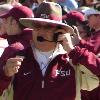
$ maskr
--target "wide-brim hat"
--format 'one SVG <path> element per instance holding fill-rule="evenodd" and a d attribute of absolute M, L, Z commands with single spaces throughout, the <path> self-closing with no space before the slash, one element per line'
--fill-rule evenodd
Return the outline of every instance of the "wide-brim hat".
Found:
<path fill-rule="evenodd" d="M 62 10 L 60 5 L 56 3 L 52 2 L 48 2 L 44 1 L 46 2 L 41 3 L 37 9 L 35 13 L 34 18 L 20 18 L 20 20 L 21 24 L 22 24 L 27 27 L 32 28 L 33 28 L 38 25 L 46 26 L 45 25 L 60 26 L 61 28 L 65 28 L 69 31 L 67 32 L 72 32 L 70 33 L 74 32 L 72 27 L 64 23 L 62 23 Z"/>

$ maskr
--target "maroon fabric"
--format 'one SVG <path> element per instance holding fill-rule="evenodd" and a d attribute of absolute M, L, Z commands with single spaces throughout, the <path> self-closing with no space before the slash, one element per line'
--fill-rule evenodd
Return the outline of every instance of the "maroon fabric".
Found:
<path fill-rule="evenodd" d="M 79 43 L 80 47 L 84 47 L 96 54 L 100 53 L 100 29 L 99 31 L 92 33 L 95 35 L 92 35 L 90 39 L 87 41 L 84 40 L 80 41 L 80 45 Z"/>
<path fill-rule="evenodd" d="M 17 52 L 17 55 L 24 55 L 25 57 L 25 58 L 19 71 L 15 76 L 15 78 L 13 82 L 14 88 L 14 100 L 19 100 L 19 96 L 20 98 L 20 100 L 75 100 L 75 93 L 76 95 L 75 88 L 76 90 L 75 83 L 75 73 L 73 67 L 66 61 L 67 55 L 65 54 L 60 54 L 49 64 L 44 77 L 42 75 L 39 64 L 38 64 L 33 55 L 33 53 L 31 47 L 30 47 L 25 50 L 20 52 Z M 76 49 L 72 51 L 71 51 L 69 55 L 73 62 L 73 64 L 77 64 L 80 63 L 84 65 L 94 73 L 94 74 L 99 75 L 100 75 L 100 70 L 99 66 L 100 62 L 95 56 L 93 53 L 89 53 L 85 48 L 81 49 L 78 47 L 76 47 Z M 7 87 L 10 79 L 6 77 L 4 75 L 0 73 L 0 93 L 2 93 L 3 89 Z M 65 71 L 67 71 L 66 72 L 70 70 L 70 74 L 68 76 L 68 72 L 66 75 L 62 76 L 61 71 L 60 74 L 55 75 L 56 70 Z M 44 88 L 42 88 L 42 80 L 44 80 Z M 0 69 L 0 72 L 2 72 L 2 69 Z M 7 83 L 4 85 L 5 81 Z M 3 64 L 1 67 L 0 68 L 2 68 Z M 9 49 L 8 53 L 10 51 Z M 77 55 L 77 59 L 76 57 Z M 4 62 L 6 62 L 5 60 Z"/>
<path fill-rule="evenodd" d="M 82 40 L 80 43 L 80 47 L 84 47 L 96 54 L 100 53 L 100 30 L 96 32 L 95 31 L 93 36 L 91 36 L 91 38 L 87 41 Z M 83 100 L 100 100 L 100 86 L 95 89 L 91 91 L 87 91 L 81 90 L 82 97 L 80 98 Z M 99 66 L 100 68 L 100 63 Z M 99 58 L 98 57 L 98 59 L 99 59 Z M 99 77 L 100 79 L 100 76 Z"/>
<path fill-rule="evenodd" d="M 9 43 L 9 45 L 4 51 L 1 57 L 0 56 L 0 83 L 2 83 L 3 81 L 4 87 L 4 88 L 0 85 L 0 89 L 1 87 L 4 89 L 7 88 L 7 84 L 11 81 L 11 76 L 10 78 L 6 78 L 6 76 L 4 74 L 3 70 L 1 70 L 2 68 L 5 64 L 7 60 L 8 59 L 12 57 L 16 56 L 16 53 L 27 48 L 29 45 L 30 47 L 30 40 L 32 37 L 32 30 L 30 29 L 26 30 L 25 29 L 22 33 L 22 34 L 15 36 L 17 35 L 13 36 L 6 36 L 7 39 Z M 2 76 L 4 80 L 1 80 L 2 78 Z M 2 93 L 2 92 L 0 92 L 1 95 Z M 0 90 L 1 91 L 1 89 Z"/>
<path fill-rule="evenodd" d="M 19 34 L 17 35 L 7 35 L 6 38 L 8 42 L 9 45 L 17 42 L 22 42 L 22 44 L 24 40 L 24 42 L 28 42 L 30 45 L 30 40 L 32 40 L 32 29 L 27 28 L 23 30 L 21 34 L 20 32 L 20 36 Z"/>
<path fill-rule="evenodd" d="M 7 48 L 6 47 L 0 59 L 0 63 L 2 63 L 2 62 L 7 60 L 9 58 L 15 55 L 16 53 L 17 52 L 18 52 L 25 49 L 30 46 L 30 41 L 32 37 L 32 30 L 30 29 L 26 30 L 28 29 L 24 30 L 23 31 L 23 32 L 19 34 L 21 35 L 17 35 L 7 36 L 7 40 L 9 45 Z"/>
<path fill-rule="evenodd" d="M 94 89 L 95 90 L 89 91 L 81 90 L 81 95 L 82 93 L 81 98 L 83 100 L 100 100 L 100 86 Z"/>
<path fill-rule="evenodd" d="M 76 49 L 75 49 L 69 53 L 70 59 L 72 59 L 73 64 L 78 64 L 79 63 L 83 65 L 93 72 L 95 74 L 98 76 L 100 75 L 100 59 L 96 57 L 96 55 L 88 50 L 89 49 L 83 48 L 79 48 L 81 47 L 76 46 Z"/>
<path fill-rule="evenodd" d="M 34 17 L 36 18 L 40 18 L 54 20 L 60 22 L 62 21 L 62 14 L 60 10 L 61 10 L 60 6 L 57 4 L 53 4 L 48 2 L 44 2 L 40 4 L 35 13 Z M 59 12 L 60 13 L 57 12 L 58 10 Z M 54 9 L 53 10 L 53 8 L 54 8 Z"/>
<path fill-rule="evenodd" d="M 81 13 L 78 11 L 73 11 L 75 10 L 71 11 L 65 15 L 64 15 L 62 19 L 65 20 L 72 20 L 72 19 L 76 21 L 81 22 L 81 23 L 85 21 L 85 16 Z"/>
<path fill-rule="evenodd" d="M 19 19 L 22 18 L 29 18 L 33 17 L 33 13 L 31 9 L 25 6 L 16 6 L 14 7 L 7 13 L 3 15 L 0 15 L 1 18 L 6 18 L 10 16 L 11 16 L 19 22 Z"/>
<path fill-rule="evenodd" d="M 6 33 L 2 35 L 0 35 L 0 38 L 6 39 L 7 38 L 7 34 Z"/>
<path fill-rule="evenodd" d="M 60 55 L 53 60 L 54 61 L 50 63 L 48 69 L 47 69 L 45 77 L 43 78 L 41 71 L 39 67 L 39 65 L 36 61 L 33 56 L 33 53 L 31 49 L 30 48 L 25 51 L 25 52 L 17 53 L 22 55 L 24 53 L 25 57 L 24 61 L 23 62 L 20 71 L 19 69 L 19 73 L 15 75 L 14 86 L 14 90 L 15 95 L 14 96 L 14 100 L 19 100 L 19 96 L 20 98 L 20 100 L 52 100 L 66 100 L 66 97 L 69 100 L 74 100 L 75 96 L 75 75 L 74 70 L 69 63 L 66 62 L 66 55 Z M 66 71 L 70 70 L 71 71 L 71 75 L 62 77 L 60 76 L 55 76 L 55 70 L 58 69 L 62 69 L 62 71 Z M 6 80 L 1 81 L 3 82 L 0 81 L 0 86 L 1 92 L 3 88 L 4 89 L 3 81 L 5 84 Z M 45 88 L 42 89 L 41 87 L 41 83 L 43 79 L 45 82 Z M 24 73 L 31 73 L 25 76 Z M 0 79 L 1 80 L 6 77 L 4 77 L 2 76 Z M 9 84 L 9 81 L 6 84 L 6 85 Z M 67 95 L 66 92 L 66 91 L 68 91 Z M 7 79 L 10 80 L 9 78 Z M 72 89 L 69 88 L 71 87 Z M 60 62 L 61 61 L 63 62 Z"/>
<path fill-rule="evenodd" d="M 26 52 L 25 57 L 26 59 L 24 61 L 19 73 L 16 76 L 15 82 L 14 84 L 15 88 L 15 93 L 14 100 L 18 100 L 19 98 L 17 97 L 20 97 L 21 100 L 53 100 L 66 100 L 66 99 L 70 100 L 74 100 L 75 96 L 75 78 L 74 74 L 75 74 L 73 69 L 66 61 L 66 55 L 60 55 L 55 58 L 49 65 L 47 69 L 44 78 L 42 75 L 39 64 L 37 62 L 34 58 L 32 53 L 33 53 L 31 49 L 29 48 Z M 57 70 L 58 69 L 63 71 L 67 71 L 70 70 L 71 74 L 72 75 L 64 76 L 63 77 L 59 75 L 55 76 L 55 70 Z M 27 73 L 30 72 L 30 74 L 26 76 L 22 75 L 25 73 Z M 42 88 L 42 80 L 44 80 L 44 88 Z M 68 90 L 68 93 L 66 93 L 66 90 Z M 22 85 L 21 88 L 18 86 Z M 69 88 L 71 87 L 72 89 Z M 23 92 L 23 96 L 22 94 Z"/>
<path fill-rule="evenodd" d="M 0 0 L 0 2 L 6 2 L 6 0 Z"/>

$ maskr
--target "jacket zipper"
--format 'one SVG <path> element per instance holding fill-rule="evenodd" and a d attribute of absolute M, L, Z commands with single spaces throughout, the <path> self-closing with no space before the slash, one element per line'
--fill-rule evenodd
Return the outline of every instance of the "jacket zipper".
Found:
<path fill-rule="evenodd" d="M 42 88 L 44 88 L 44 80 L 42 80 Z"/>

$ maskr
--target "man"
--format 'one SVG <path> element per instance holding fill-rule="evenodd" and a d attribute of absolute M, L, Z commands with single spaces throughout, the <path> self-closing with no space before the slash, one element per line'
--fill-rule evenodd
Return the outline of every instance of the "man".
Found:
<path fill-rule="evenodd" d="M 26 18 L 33 17 L 33 13 L 32 10 L 27 7 L 23 6 L 16 6 L 18 7 L 14 7 L 8 12 L 7 12 L 4 14 L 0 16 L 1 18 L 2 20 L 3 18 L 3 23 L 5 23 L 5 31 L 7 35 L 5 38 L 7 39 L 9 46 L 6 48 L 5 49 L 1 57 L 0 58 L 0 68 L 1 66 L 5 60 L 6 60 L 10 57 L 12 56 L 17 52 L 23 49 L 25 49 L 29 46 L 28 45 L 30 42 L 32 31 L 31 29 L 28 29 L 19 23 L 19 19 L 22 17 Z M 7 97 L 7 100 L 9 100 L 8 98 L 10 97 Z M 5 97 L 7 93 L 8 92 L 6 92 Z M 11 100 L 11 98 L 9 99 Z"/>
<path fill-rule="evenodd" d="M 80 98 L 77 92 L 76 93 L 76 88 L 75 71 L 71 64 L 69 63 L 68 58 L 72 59 L 73 64 L 77 64 L 80 63 L 84 65 L 96 75 L 100 74 L 99 71 L 100 70 L 97 66 L 98 66 L 99 60 L 97 60 L 95 55 L 90 52 L 90 54 L 85 48 L 81 49 L 77 46 L 75 50 L 72 43 L 70 35 L 74 34 L 73 29 L 69 26 L 61 22 L 62 20 L 62 11 L 60 5 L 57 4 L 52 2 L 45 2 L 41 3 L 36 12 L 35 18 L 23 18 L 20 20 L 22 24 L 26 26 L 26 27 L 33 28 L 33 34 L 32 38 L 31 46 L 26 49 L 19 52 L 15 55 L 8 59 L 3 63 L 1 68 L 0 71 L 0 93 L 2 93 L 5 88 L 7 88 L 13 77 L 14 96 L 13 100 L 19 100 L 19 96 L 21 100 L 52 100 L 79 100 Z M 22 55 L 23 55 L 24 59 L 17 56 Z M 91 59 L 95 60 L 92 64 L 90 59 Z M 90 65 L 93 67 L 88 67 Z M 7 83 L 4 85 L 5 81 Z"/>
<path fill-rule="evenodd" d="M 0 5 L 0 16 L 4 14 L 9 12 L 13 7 L 12 5 L 8 4 L 4 4 Z M 2 37 L 5 36 L 6 32 L 6 24 L 5 19 L 1 18 L 0 19 L 0 37 L 4 38 Z"/>
<path fill-rule="evenodd" d="M 82 47 L 86 47 L 87 48 L 97 55 L 98 56 L 99 56 L 100 50 L 100 22 L 99 24 L 100 20 L 100 12 L 90 8 L 91 9 L 89 9 L 85 11 L 85 15 L 87 16 L 88 22 L 90 24 L 88 24 L 90 28 L 94 29 L 95 31 L 96 32 L 91 32 L 91 36 L 89 41 L 88 42 L 84 41 L 81 41 Z"/>
<path fill-rule="evenodd" d="M 90 38 L 87 42 L 82 40 L 81 42 L 81 46 L 84 47 L 88 48 L 89 50 L 96 54 L 99 59 L 100 57 L 100 11 L 95 10 L 90 8 L 91 9 L 86 10 L 85 13 L 86 16 L 88 20 L 90 28 L 92 28 L 96 31 L 92 32 L 91 31 L 91 35 Z M 90 92 L 84 91 L 82 91 L 82 100 L 100 100 L 100 85 L 99 87 Z"/>
<path fill-rule="evenodd" d="M 8 4 L 3 4 L 1 5 L 0 6 L 0 15 L 2 15 L 8 12 L 10 11 L 8 10 L 10 10 L 14 7 L 12 5 Z M 6 33 L 5 27 L 5 24 L 2 18 L 0 18 L 0 36 L 3 36 L 1 35 Z"/>
<path fill-rule="evenodd" d="M 0 58 L 4 50 L 8 45 L 8 43 L 6 39 L 4 39 L 5 34 L 6 32 L 4 19 L 0 18 Z M 0 5 L 0 15 L 1 15 L 8 12 L 9 10 L 13 8 L 10 4 L 4 4 Z"/>
<path fill-rule="evenodd" d="M 21 24 L 19 23 L 19 19 L 22 17 L 26 18 L 29 17 L 33 17 L 33 13 L 32 10 L 27 7 L 23 6 L 16 6 L 18 7 L 13 7 L 9 12 L 5 14 L 0 16 L 4 21 L 5 19 L 6 27 L 6 32 L 7 36 L 6 37 L 9 45 L 13 47 L 13 46 L 17 47 L 15 46 L 20 45 L 22 44 L 27 47 L 26 45 L 27 45 L 28 42 L 29 44 L 32 30 L 30 29 L 28 29 Z M 9 49 L 7 47 L 5 51 Z M 25 48 L 24 46 L 23 48 Z"/>

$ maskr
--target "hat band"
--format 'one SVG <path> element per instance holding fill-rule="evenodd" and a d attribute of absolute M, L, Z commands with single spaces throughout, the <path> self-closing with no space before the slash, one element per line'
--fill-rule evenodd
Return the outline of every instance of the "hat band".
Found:
<path fill-rule="evenodd" d="M 45 14 L 40 14 L 35 17 L 37 18 L 48 19 L 56 21 L 62 22 L 62 17 L 60 16 L 58 16 L 54 14 L 49 14 L 51 15 Z"/>

